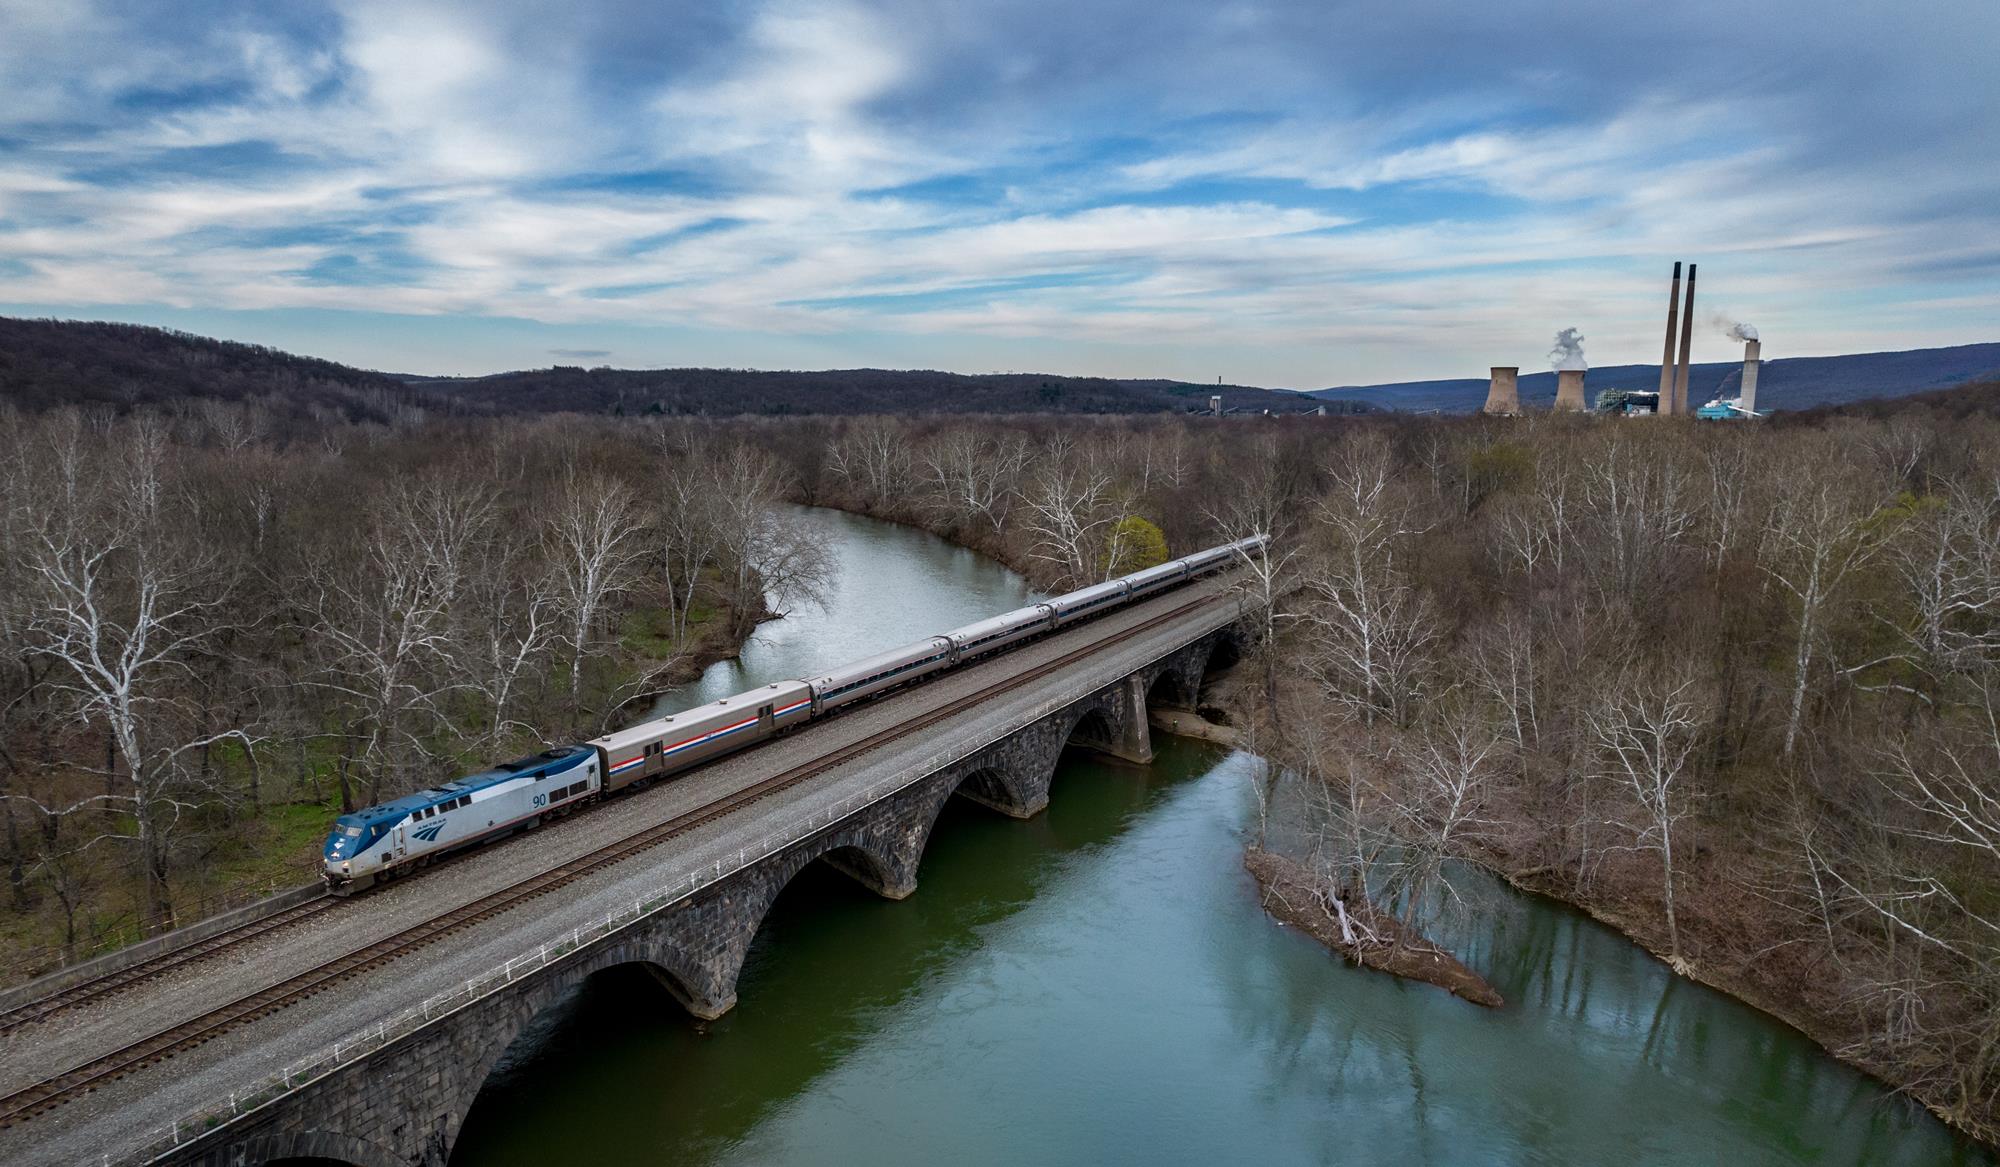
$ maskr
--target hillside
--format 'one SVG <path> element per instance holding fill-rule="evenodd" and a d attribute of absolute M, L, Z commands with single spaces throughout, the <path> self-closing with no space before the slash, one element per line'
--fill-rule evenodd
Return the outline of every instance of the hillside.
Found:
<path fill-rule="evenodd" d="M 1113 413 L 1182 412 L 1207 408 L 1210 395 L 1221 394 L 1230 411 L 1304 412 L 1320 404 L 1294 393 L 1241 386 L 1214 386 L 1162 380 L 1133 380 L 1029 374 L 964 375 L 946 372 L 864 369 L 799 372 L 688 368 L 652 370 L 558 367 L 473 378 L 433 379 L 412 382 L 477 412 L 505 413 L 570 411 L 587 413 L 696 415 L 919 414 L 1021 413 L 1026 412 Z"/>
<path fill-rule="evenodd" d="M 1220 393 L 1231 411 L 1303 412 L 1321 405 L 1299 394 L 1251 387 L 1028 374 L 963 375 L 943 372 L 864 369 L 816 372 L 775 372 L 727 369 L 613 370 L 562 366 L 469 378 L 398 377 L 257 346 L 131 324 L 0 317 L 0 402 L 31 411 L 67 404 L 103 405 L 118 409 L 196 399 L 262 399 L 282 412 L 296 414 L 324 408 L 354 419 L 383 420 L 401 406 L 477 416 L 580 411 L 593 414 L 750 415 L 994 413 L 1041 412 L 1136 414 L 1206 409 L 1210 395 Z"/>
<path fill-rule="evenodd" d="M 1939 390 L 2000 375 L 2000 342 L 1905 351 L 1766 360 L 1759 377 L 1759 409 L 1794 410 Z M 1473 412 L 1483 404 L 1489 383 L 1482 377 L 1333 388 L 1315 391 L 1311 395 L 1328 401 L 1359 402 L 1405 411 Z M 1689 398 L 1696 403 L 1736 392 L 1741 372 L 1740 362 L 1711 362 L 1691 366 Z M 1591 368 L 1587 383 L 1590 398 L 1607 388 L 1657 389 L 1659 365 L 1620 365 Z M 1523 404 L 1547 406 L 1553 401 L 1557 379 L 1552 371 L 1522 374 L 1519 389 Z"/>
<path fill-rule="evenodd" d="M 240 400 L 259 397 L 289 414 L 327 408 L 350 418 L 384 419 L 398 406 L 422 403 L 422 395 L 394 377 L 265 347 L 213 339 L 192 334 L 130 324 L 0 317 L 0 402 L 29 412 L 60 405 L 102 405 L 121 410 L 188 399 Z"/>

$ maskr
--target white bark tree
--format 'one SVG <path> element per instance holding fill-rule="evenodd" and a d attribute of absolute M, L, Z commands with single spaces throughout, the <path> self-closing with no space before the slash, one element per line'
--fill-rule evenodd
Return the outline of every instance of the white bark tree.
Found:
<path fill-rule="evenodd" d="M 346 745 L 338 770 L 343 809 L 356 807 L 353 779 L 358 772 L 364 785 L 363 805 L 378 801 L 385 786 L 400 787 L 432 758 L 431 732 L 450 722 L 441 698 L 463 686 L 464 635 L 455 618 L 467 581 L 487 569 L 483 551 L 493 518 L 490 497 L 478 486 L 437 477 L 390 484 L 373 506 L 368 550 L 360 556 L 345 548 L 316 548 L 308 571 L 310 627 L 304 629 L 321 660 L 317 688 L 340 696 Z"/>
<path fill-rule="evenodd" d="M 1301 617 L 1309 630 L 1308 668 L 1326 685 L 1336 704 L 1368 725 L 1385 716 L 1396 724 L 1407 724 L 1441 627 L 1428 599 L 1408 580 L 1399 563 L 1404 542 L 1417 532 L 1409 506 L 1394 490 L 1391 456 L 1386 444 L 1373 435 L 1350 442 L 1326 470 L 1333 486 L 1317 509 L 1324 549 L 1303 567 L 1301 582 L 1308 601 Z"/>
<path fill-rule="evenodd" d="M 573 465 L 566 468 L 551 500 L 544 520 L 570 652 L 568 688 L 572 711 L 580 700 L 583 663 L 593 651 L 596 626 L 609 602 L 631 586 L 646 548 L 643 537 L 647 519 L 634 490 L 618 480 L 578 471 Z"/>
<path fill-rule="evenodd" d="M 1676 848 L 1679 825 L 1691 814 L 1693 797 L 1688 765 L 1702 730 L 1703 714 L 1693 679 L 1632 678 L 1616 684 L 1589 718 L 1605 777 L 1631 795 L 1637 814 L 1614 824 L 1632 832 L 1634 847 L 1659 853 L 1662 870 L 1662 891 L 1671 962 L 1683 968 L 1676 910 Z"/>
<path fill-rule="evenodd" d="M 223 629 L 232 581 L 197 541 L 169 527 L 163 427 L 134 423 L 120 433 L 129 457 L 116 472 L 98 473 L 85 453 L 81 428 L 73 423 L 60 427 L 47 481 L 20 547 L 23 573 L 33 593 L 29 648 L 60 665 L 59 690 L 68 696 L 77 721 L 104 727 L 124 773 L 107 773 L 107 791 L 87 802 L 130 814 L 150 908 L 162 919 L 171 919 L 170 866 L 173 833 L 185 811 L 219 797 L 217 790 L 197 788 L 184 760 L 190 753 L 226 738 L 250 741 L 242 728 L 214 730 L 193 718 L 185 694 L 192 656 L 208 647 Z"/>
<path fill-rule="evenodd" d="M 1003 531 L 1008 510 L 1019 489 L 1021 477 L 1030 458 L 1027 442 L 1019 434 L 1005 433 L 989 437 L 975 429 L 946 430 L 925 447 L 922 459 L 933 505 L 948 517 L 979 521 L 997 535 Z"/>
<path fill-rule="evenodd" d="M 1044 460 L 1023 499 L 1025 515 L 1023 526 L 1032 540 L 1028 554 L 1059 569 L 1059 586 L 1077 587 L 1101 577 L 1096 566 L 1103 557 L 1105 536 L 1127 512 L 1118 496 L 1111 470 L 1086 457 L 1076 466 L 1069 459 Z"/>
<path fill-rule="evenodd" d="M 1855 488 L 1848 471 L 1838 466 L 1811 464 L 1799 468 L 1806 480 L 1793 485 L 1773 504 L 1768 523 L 1768 553 L 1763 567 L 1769 578 L 1793 598 L 1797 612 L 1782 752 L 1787 760 L 1795 754 L 1831 605 L 1850 578 L 1873 559 L 1882 548 L 1888 525 L 1871 521 L 1877 508 L 1865 492 Z"/>

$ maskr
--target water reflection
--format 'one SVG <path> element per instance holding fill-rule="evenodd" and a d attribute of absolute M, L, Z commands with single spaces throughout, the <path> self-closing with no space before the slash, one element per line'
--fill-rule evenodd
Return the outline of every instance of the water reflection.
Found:
<path fill-rule="evenodd" d="M 948 809 L 910 900 L 882 903 L 830 872 L 808 872 L 781 899 L 747 963 L 738 1011 L 702 1031 L 642 977 L 599 977 L 553 1020 L 479 1101 L 455 1160 L 461 1164 L 632 1163 L 1409 1163 L 1991 1163 L 1931 1120 L 1760 1015 L 1667 971 L 1595 922 L 1495 884 L 1468 930 L 1510 1006 L 1497 1012 L 1333 961 L 1317 944 L 1261 917 L 1239 857 L 1252 761 L 1171 743 L 1151 772 L 1066 756 L 1046 815 L 1022 824 L 967 805 Z"/>
<path fill-rule="evenodd" d="M 736 659 L 715 663 L 695 682 L 663 696 L 655 707 L 658 714 L 677 712 L 776 680 L 798 678 L 1027 604 L 1040 596 L 1021 577 L 987 558 L 913 529 L 830 509 L 794 507 L 795 520 L 815 527 L 831 541 L 837 559 L 833 585 L 825 605 L 799 605 L 782 619 L 762 624 Z"/>
<path fill-rule="evenodd" d="M 1675 979 L 1656 960 L 1585 917 L 1487 880 L 1472 885 L 1479 902 L 1445 938 L 1487 974 L 1510 1003 L 1497 1012 L 1335 961 L 1314 942 L 1265 919 L 1240 861 L 1255 759 L 1167 742 L 1150 770 L 1065 757 L 1046 813 L 1023 824 L 965 804 L 946 809 L 910 899 L 891 904 L 816 866 L 787 888 L 752 948 L 732 1015 L 698 1028 L 642 970 L 608 970 L 532 1025 L 473 1108 L 453 1161 L 466 1167 L 554 1164 L 1071 1164 L 1351 1163 L 1492 1164 L 1649 1163 L 1992 1164 L 1917 1109 L 1827 1058 L 1799 1035 L 1701 986 Z M 674 703 L 680 708 L 963 623 L 1028 599 L 1023 582 L 987 561 L 911 531 L 825 512 L 806 512 L 836 534 L 846 566 L 833 605 L 765 626 L 740 661 L 719 666 Z"/>

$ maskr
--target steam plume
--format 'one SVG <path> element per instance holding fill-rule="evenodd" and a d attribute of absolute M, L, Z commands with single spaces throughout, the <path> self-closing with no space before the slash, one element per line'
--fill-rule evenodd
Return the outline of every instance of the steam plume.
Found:
<path fill-rule="evenodd" d="M 1584 339 L 1575 328 L 1567 328 L 1555 335 L 1554 346 L 1548 354 L 1555 370 L 1587 370 L 1582 348 Z"/>
<path fill-rule="evenodd" d="M 1729 328 L 1727 334 L 1730 339 L 1742 341 L 1751 341 L 1759 339 L 1758 329 L 1749 324 L 1735 321 Z"/>

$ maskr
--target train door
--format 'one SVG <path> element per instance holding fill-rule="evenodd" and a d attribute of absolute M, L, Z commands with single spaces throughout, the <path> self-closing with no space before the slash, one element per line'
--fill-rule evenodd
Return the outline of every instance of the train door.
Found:
<path fill-rule="evenodd" d="M 758 709 L 759 733 L 760 737 L 768 736 L 773 732 L 775 704 L 765 704 Z"/>
<path fill-rule="evenodd" d="M 400 862 L 406 855 L 405 825 L 399 823 L 392 829 L 391 844 L 391 854 L 394 860 Z"/>

